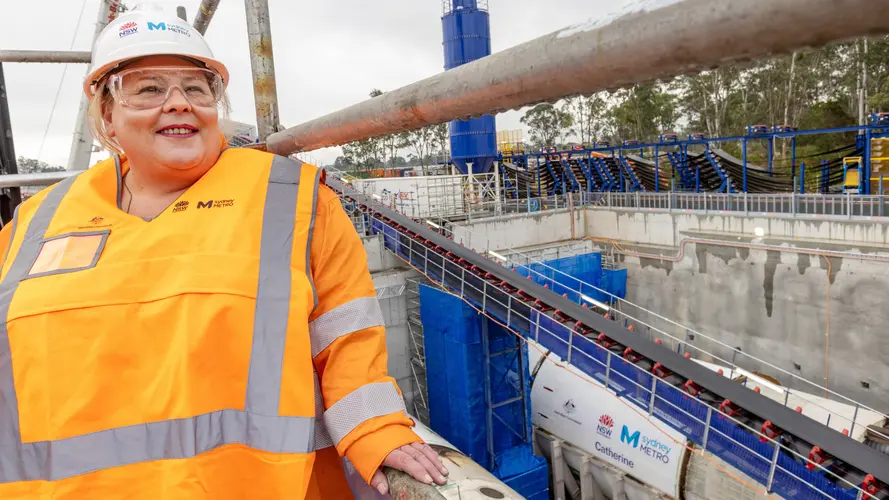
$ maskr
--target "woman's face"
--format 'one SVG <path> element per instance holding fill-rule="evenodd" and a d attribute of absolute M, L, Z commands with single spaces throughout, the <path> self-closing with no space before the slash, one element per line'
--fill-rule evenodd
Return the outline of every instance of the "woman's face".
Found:
<path fill-rule="evenodd" d="M 111 83 L 115 98 L 112 106 L 104 111 L 109 136 L 116 138 L 127 157 L 142 168 L 164 168 L 182 171 L 203 167 L 207 169 L 214 164 L 223 146 L 215 99 L 206 94 L 215 90 L 207 86 L 206 73 L 189 61 L 176 56 L 149 56 L 126 66 Z M 158 67 L 166 67 L 172 70 L 157 70 Z"/>

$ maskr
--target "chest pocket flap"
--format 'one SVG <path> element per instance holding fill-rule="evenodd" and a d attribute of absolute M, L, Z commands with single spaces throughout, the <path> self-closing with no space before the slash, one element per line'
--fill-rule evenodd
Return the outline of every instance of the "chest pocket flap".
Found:
<path fill-rule="evenodd" d="M 68 233 L 44 239 L 40 242 L 38 253 L 25 278 L 26 279 L 49 275 L 72 272 L 89 269 L 95 266 L 104 248 L 110 230 Z"/>

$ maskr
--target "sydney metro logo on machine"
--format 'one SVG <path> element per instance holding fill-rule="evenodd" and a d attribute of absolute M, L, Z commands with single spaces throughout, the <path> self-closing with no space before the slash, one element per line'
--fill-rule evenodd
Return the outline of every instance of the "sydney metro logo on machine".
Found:
<path fill-rule="evenodd" d="M 604 414 L 600 416 L 598 425 L 597 426 L 597 433 L 606 438 L 610 439 L 612 435 L 614 423 L 613 418 L 609 415 L 604 415 Z"/>
<path fill-rule="evenodd" d="M 633 448 L 637 448 L 647 455 L 666 464 L 670 461 L 669 454 L 672 448 L 663 443 L 644 435 L 638 430 L 631 434 L 627 426 L 623 424 L 620 438 L 621 442 L 631 445 Z"/>

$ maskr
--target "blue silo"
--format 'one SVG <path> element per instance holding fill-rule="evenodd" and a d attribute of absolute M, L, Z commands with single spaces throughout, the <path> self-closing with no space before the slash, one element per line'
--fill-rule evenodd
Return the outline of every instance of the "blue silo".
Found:
<path fill-rule="evenodd" d="M 444 0 L 444 13 L 442 19 L 445 69 L 448 70 L 491 54 L 489 18 L 487 7 L 487 0 Z M 452 159 L 460 172 L 468 173 L 467 162 L 472 162 L 473 173 L 485 173 L 490 171 L 497 153 L 495 118 L 489 114 L 478 118 L 462 121 L 454 121 L 449 124 L 451 151 Z"/>

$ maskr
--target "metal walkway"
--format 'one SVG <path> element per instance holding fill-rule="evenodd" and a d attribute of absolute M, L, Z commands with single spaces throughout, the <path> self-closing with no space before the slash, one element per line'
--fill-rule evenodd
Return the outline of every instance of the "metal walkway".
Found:
<path fill-rule="evenodd" d="M 456 243 L 405 216 L 396 213 L 331 178 L 327 184 L 358 204 L 367 219 L 371 234 L 382 234 L 386 248 L 430 279 L 524 339 L 533 340 L 559 355 L 563 360 L 595 378 L 620 397 L 686 435 L 688 439 L 746 473 L 771 491 L 788 498 L 889 498 L 889 456 L 732 381 L 715 372 L 545 288 Z"/>

